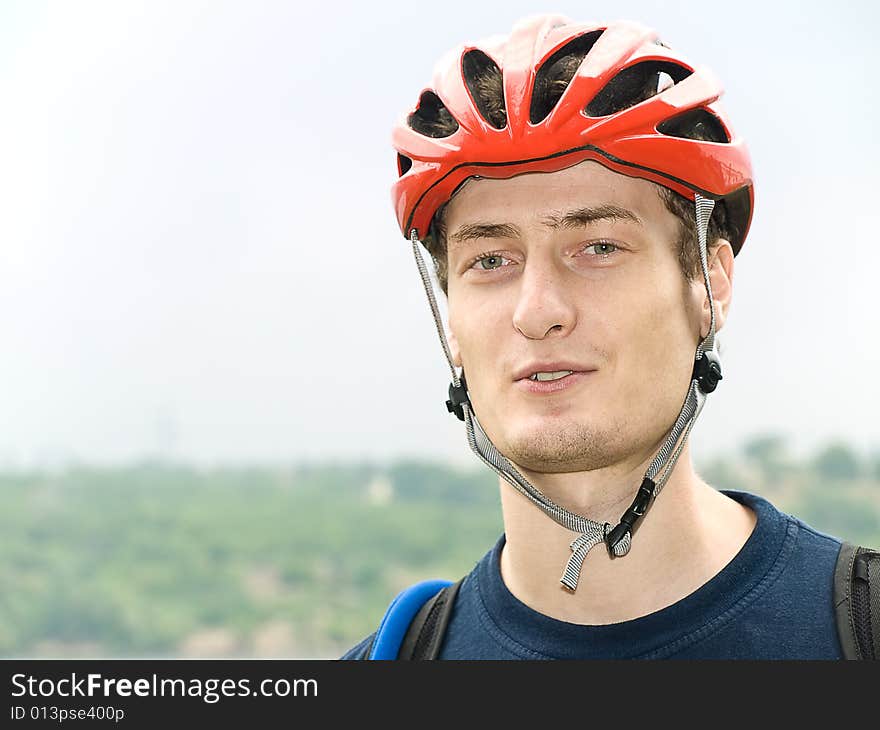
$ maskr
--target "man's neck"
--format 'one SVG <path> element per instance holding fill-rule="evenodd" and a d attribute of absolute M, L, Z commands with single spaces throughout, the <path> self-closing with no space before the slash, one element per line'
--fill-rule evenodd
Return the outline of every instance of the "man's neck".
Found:
<path fill-rule="evenodd" d="M 686 445 L 674 471 L 636 530 L 629 553 L 621 558 L 611 558 L 603 543 L 596 546 L 586 555 L 576 592 L 568 592 L 559 581 L 571 552 L 569 545 L 577 534 L 559 525 L 509 484 L 500 480 L 501 498 L 506 541 L 501 558 L 501 575 L 509 590 L 522 602 L 544 615 L 576 624 L 607 624 L 629 620 L 652 613 L 683 599 L 717 574 L 739 551 L 756 525 L 754 512 L 702 482 L 694 472 Z M 624 481 L 619 474 L 594 472 L 546 475 L 523 471 L 532 484 L 559 505 L 590 519 L 615 525 L 634 497 L 641 480 L 641 474 Z"/>

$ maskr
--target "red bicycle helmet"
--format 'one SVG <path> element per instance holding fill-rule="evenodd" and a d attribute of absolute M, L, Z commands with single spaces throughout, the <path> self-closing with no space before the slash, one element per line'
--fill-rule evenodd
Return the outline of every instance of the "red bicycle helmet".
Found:
<path fill-rule="evenodd" d="M 408 239 L 413 228 L 424 239 L 435 213 L 468 177 L 507 178 L 525 172 L 553 172 L 591 158 L 622 174 L 648 179 L 692 199 L 695 192 L 718 201 L 725 210 L 734 254 L 739 253 L 749 227 L 753 204 L 752 170 L 745 142 L 735 135 L 718 101 L 723 89 L 708 69 L 691 64 L 656 38 L 655 32 L 636 23 L 576 24 L 564 17 L 545 15 L 521 20 L 508 38 L 494 38 L 457 47 L 438 62 L 431 87 L 424 90 L 415 109 L 396 123 L 391 140 L 397 152 L 399 178 L 392 187 L 392 197 L 401 231 Z M 548 110 L 535 92 L 557 60 L 572 53 L 581 63 Z M 488 72 L 501 79 L 495 113 L 489 113 L 485 88 L 480 88 L 479 77 Z M 431 118 L 445 121 L 441 132 L 424 121 Z"/>

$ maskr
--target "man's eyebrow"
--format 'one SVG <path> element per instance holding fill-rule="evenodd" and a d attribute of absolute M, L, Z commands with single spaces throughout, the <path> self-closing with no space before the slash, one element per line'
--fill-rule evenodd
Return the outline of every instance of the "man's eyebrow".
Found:
<path fill-rule="evenodd" d="M 559 213 L 554 213 L 544 217 L 541 221 L 547 226 L 553 228 L 578 228 L 599 220 L 628 220 L 643 226 L 642 220 L 631 210 L 612 204 L 606 204 L 593 207 L 584 207 Z"/>
<path fill-rule="evenodd" d="M 554 229 L 564 228 L 565 229 L 578 228 L 600 220 L 627 220 L 643 225 L 642 221 L 633 211 L 616 205 L 606 204 L 593 207 L 584 207 L 546 215 L 541 219 L 543 224 Z M 517 226 L 507 223 L 469 223 L 461 226 L 446 238 L 451 247 L 469 240 L 484 238 L 519 238 L 521 234 Z"/>
<path fill-rule="evenodd" d="M 515 225 L 503 223 L 472 223 L 462 225 L 454 232 L 448 236 L 448 242 L 452 244 L 461 243 L 468 240 L 483 238 L 520 238 L 520 231 Z"/>

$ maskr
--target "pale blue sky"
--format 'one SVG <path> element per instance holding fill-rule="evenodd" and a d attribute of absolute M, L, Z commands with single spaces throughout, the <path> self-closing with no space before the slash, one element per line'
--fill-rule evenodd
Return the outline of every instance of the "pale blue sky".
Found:
<path fill-rule="evenodd" d="M 408 245 L 397 231 L 388 196 L 396 165 L 388 137 L 393 119 L 414 103 L 440 55 L 460 41 L 508 31 L 517 17 L 554 10 L 579 20 L 626 18 L 653 25 L 665 41 L 712 68 L 726 86 L 725 106 L 750 145 L 757 176 L 757 207 L 750 238 L 737 262 L 733 308 L 722 341 L 726 379 L 709 401 L 692 438 L 696 455 L 712 453 L 755 432 L 781 431 L 800 449 L 838 436 L 865 450 L 880 448 L 880 319 L 875 301 L 880 265 L 872 190 L 878 162 L 878 11 L 876 3 L 485 2 L 391 3 L 207 2 L 2 2 L 0 6 L 0 299 L 1 465 L 78 459 L 109 464 L 157 453 L 203 463 L 415 455 L 473 463 L 460 423 L 444 412 L 448 375 Z"/>

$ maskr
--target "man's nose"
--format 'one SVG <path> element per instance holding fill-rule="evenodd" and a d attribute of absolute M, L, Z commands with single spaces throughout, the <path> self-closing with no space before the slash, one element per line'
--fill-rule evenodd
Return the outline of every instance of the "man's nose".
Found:
<path fill-rule="evenodd" d="M 520 287 L 513 319 L 514 327 L 524 336 L 529 339 L 543 339 L 554 331 L 561 335 L 565 335 L 573 328 L 576 321 L 576 309 L 566 285 L 564 273 L 548 262 L 538 263 L 534 259 L 526 263 L 519 283 Z"/>

